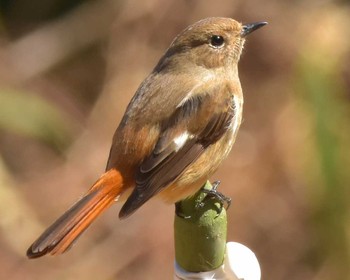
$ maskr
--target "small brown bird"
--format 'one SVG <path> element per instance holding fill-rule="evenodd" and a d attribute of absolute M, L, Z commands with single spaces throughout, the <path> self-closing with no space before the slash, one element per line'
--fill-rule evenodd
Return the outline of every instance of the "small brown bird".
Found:
<path fill-rule="evenodd" d="M 28 258 L 36 258 L 46 254 L 57 255 L 65 252 L 96 218 L 117 200 L 126 201 L 119 214 L 119 218 L 125 218 L 133 213 L 152 197 L 157 195 L 167 202 L 175 203 L 197 192 L 228 154 L 234 142 L 241 122 L 243 98 L 237 66 L 243 47 L 246 35 L 266 24 L 266 22 L 260 22 L 244 25 L 230 18 L 208 18 L 195 23 L 184 30 L 175 38 L 150 75 L 143 81 L 128 106 L 119 126 L 115 132 L 105 173 L 97 181 L 82 198 L 48 228 L 30 247 L 27 252 Z"/>

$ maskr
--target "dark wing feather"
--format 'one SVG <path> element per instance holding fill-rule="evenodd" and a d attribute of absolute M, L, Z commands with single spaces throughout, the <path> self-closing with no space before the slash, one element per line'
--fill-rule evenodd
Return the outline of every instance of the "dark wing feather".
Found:
<path fill-rule="evenodd" d="M 227 130 L 228 130 L 231 123 L 235 112 L 230 110 L 225 112 L 215 114 L 209 121 L 209 122 L 201 134 L 200 133 L 199 139 L 200 143 L 205 147 L 206 147 L 218 141 Z"/>
<path fill-rule="evenodd" d="M 208 146 L 219 140 L 229 127 L 234 115 L 231 102 L 232 102 L 230 95 L 226 94 L 227 98 L 221 103 L 215 102 L 211 102 L 212 95 L 201 94 L 191 97 L 178 108 L 167 122 L 163 124 L 164 128 L 158 141 L 151 155 L 144 160 L 139 169 L 136 175 L 136 185 L 132 193 L 120 211 L 119 217 L 123 218 L 128 216 L 165 187 L 176 180 L 185 170 L 191 164 L 203 153 Z M 219 108 L 212 108 L 215 113 L 210 116 L 206 116 L 207 122 L 197 134 L 192 134 L 188 130 L 188 136 L 184 144 L 179 146 L 174 140 L 185 132 L 192 122 L 196 121 L 201 113 L 213 103 Z"/>

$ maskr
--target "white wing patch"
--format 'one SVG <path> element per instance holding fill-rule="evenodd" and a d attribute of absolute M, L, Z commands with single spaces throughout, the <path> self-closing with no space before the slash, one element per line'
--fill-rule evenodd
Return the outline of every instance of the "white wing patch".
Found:
<path fill-rule="evenodd" d="M 185 132 L 181 134 L 181 135 L 177 137 L 173 140 L 176 145 L 176 153 L 180 148 L 184 147 L 183 146 L 189 138 L 192 138 L 190 134 L 186 131 Z"/>

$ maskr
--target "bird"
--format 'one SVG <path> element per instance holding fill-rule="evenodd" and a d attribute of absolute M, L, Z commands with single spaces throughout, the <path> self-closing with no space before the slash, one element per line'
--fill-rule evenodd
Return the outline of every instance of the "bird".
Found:
<path fill-rule="evenodd" d="M 229 153 L 235 141 L 242 119 L 243 94 L 238 74 L 238 65 L 247 35 L 267 24 L 267 22 L 258 22 L 243 24 L 231 18 L 211 17 L 199 21 L 189 26 L 177 35 L 154 68 L 141 84 L 130 102 L 114 134 L 105 172 L 77 202 L 40 235 L 27 251 L 27 257 L 31 259 L 47 255 L 59 255 L 70 249 L 77 239 L 90 225 L 98 217 L 116 201 L 124 202 L 119 214 L 120 219 L 128 217 L 153 197 L 159 197 L 168 203 L 176 203 L 196 193 L 216 170 Z"/>

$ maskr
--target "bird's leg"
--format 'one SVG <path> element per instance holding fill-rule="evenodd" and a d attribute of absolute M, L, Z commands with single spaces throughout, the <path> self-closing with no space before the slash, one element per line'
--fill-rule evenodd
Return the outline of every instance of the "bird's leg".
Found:
<path fill-rule="evenodd" d="M 231 203 L 231 198 L 226 196 L 218 191 L 217 189 L 221 182 L 220 181 L 216 181 L 212 183 L 212 189 L 208 190 L 206 189 L 204 189 L 201 191 L 207 194 L 207 196 L 206 198 L 216 199 L 220 202 L 222 206 L 224 206 L 226 210 L 230 207 Z"/>

